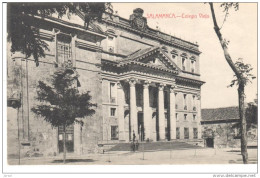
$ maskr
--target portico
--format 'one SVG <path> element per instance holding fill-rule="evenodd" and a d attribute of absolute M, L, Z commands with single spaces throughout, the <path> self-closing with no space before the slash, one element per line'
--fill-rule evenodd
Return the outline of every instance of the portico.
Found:
<path fill-rule="evenodd" d="M 176 88 L 176 85 L 173 81 L 172 85 L 169 85 L 146 80 L 131 78 L 131 79 L 123 81 L 125 85 L 129 85 L 129 108 L 127 106 L 126 110 L 130 109 L 129 110 L 130 115 L 129 120 L 130 126 L 130 130 L 131 134 L 129 134 L 130 138 L 127 140 L 133 140 L 133 133 L 137 137 L 135 138 L 141 141 L 148 140 L 158 141 L 159 140 L 165 140 L 176 139 L 176 130 L 175 107 L 175 101 L 174 88 Z M 138 106 L 136 101 L 141 98 L 137 98 L 137 92 L 136 85 L 142 86 L 142 92 L 142 101 L 139 106 Z M 164 103 L 169 101 L 164 99 L 169 97 L 171 102 L 167 103 L 167 109 Z M 122 129 L 124 125 L 119 125 L 119 131 L 121 126 Z M 169 129 L 170 133 L 167 133 Z M 149 95 L 154 95 L 153 97 Z M 153 114 L 155 116 L 153 119 Z"/>
<path fill-rule="evenodd" d="M 199 95 L 200 91 L 199 87 L 204 82 L 194 79 L 190 79 L 182 76 L 182 71 L 166 54 L 163 47 L 152 47 L 152 48 L 141 50 L 130 56 L 125 59 L 114 62 L 103 60 L 103 64 L 102 73 L 104 80 L 115 82 L 119 85 L 117 92 L 118 93 L 117 104 L 118 113 L 117 120 L 120 140 L 128 142 L 133 140 L 133 139 L 141 141 L 166 141 L 180 139 L 197 139 L 200 134 L 200 130 L 199 119 L 195 119 L 200 117 L 199 112 L 200 108 L 199 101 L 195 101 L 194 95 Z M 182 121 L 177 120 L 182 116 Z"/>

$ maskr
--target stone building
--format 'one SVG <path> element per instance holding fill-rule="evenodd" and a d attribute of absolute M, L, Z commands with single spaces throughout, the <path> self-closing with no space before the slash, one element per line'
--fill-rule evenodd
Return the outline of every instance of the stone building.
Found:
<path fill-rule="evenodd" d="M 240 123 L 239 115 L 239 111 L 238 107 L 224 107 L 224 108 L 202 109 L 202 116 L 201 120 L 202 132 L 202 137 L 204 140 L 205 147 L 223 148 L 232 147 L 240 147 L 240 133 L 238 124 Z M 256 147 L 257 145 L 257 127 L 256 125 L 252 125 L 249 129 L 248 127 L 247 136 L 248 147 Z"/>
<path fill-rule="evenodd" d="M 80 91 L 89 91 L 92 96 L 92 102 L 98 104 L 95 115 L 86 118 L 83 126 L 76 124 L 69 127 L 67 135 L 67 150 L 76 154 L 84 154 L 95 151 L 99 143 L 131 142 L 134 134 L 139 141 L 168 141 L 172 140 L 195 141 L 201 139 L 201 128 L 200 123 L 201 113 L 200 100 L 201 86 L 204 82 L 200 80 L 199 52 L 198 45 L 164 33 L 148 27 L 147 22 L 142 9 L 136 8 L 128 20 L 117 15 L 110 16 L 106 14 L 103 15 L 102 23 L 98 22 L 91 23 L 87 30 L 84 21 L 84 15 L 80 12 L 70 20 L 51 17 L 42 18 L 34 17 L 33 24 L 40 31 L 39 35 L 49 46 L 50 51 L 46 51 L 46 57 L 40 59 L 40 65 L 36 68 L 32 58 L 27 58 L 23 55 L 18 53 L 12 54 L 8 52 L 8 102 L 17 100 L 21 101 L 21 108 L 8 107 L 8 155 L 16 155 L 19 146 L 23 156 L 37 152 L 40 155 L 55 155 L 63 151 L 63 146 L 62 130 L 55 128 L 31 112 L 31 108 L 39 103 L 36 99 L 36 87 L 39 80 L 48 80 L 58 66 L 62 66 L 70 63 L 79 74 Z M 21 146 L 18 142 L 18 135 Z"/>

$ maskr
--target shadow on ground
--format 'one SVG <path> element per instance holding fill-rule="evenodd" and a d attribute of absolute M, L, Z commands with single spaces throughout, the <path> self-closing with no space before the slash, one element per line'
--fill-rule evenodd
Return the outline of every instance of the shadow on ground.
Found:
<path fill-rule="evenodd" d="M 228 150 L 230 151 L 225 151 L 228 152 L 242 152 L 239 150 Z"/>
<path fill-rule="evenodd" d="M 239 160 L 229 160 L 229 163 L 234 164 L 243 164 L 243 160 L 241 159 L 237 159 Z M 248 162 L 248 164 L 257 164 L 257 159 L 249 159 Z"/>
<path fill-rule="evenodd" d="M 70 163 L 83 162 L 95 162 L 95 160 L 91 159 L 66 159 L 66 163 Z M 53 163 L 63 163 L 63 160 L 55 160 L 53 161 L 51 162 Z"/>

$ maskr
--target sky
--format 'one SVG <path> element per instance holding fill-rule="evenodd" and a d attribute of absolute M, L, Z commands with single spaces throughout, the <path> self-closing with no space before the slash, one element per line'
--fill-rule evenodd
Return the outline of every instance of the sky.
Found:
<path fill-rule="evenodd" d="M 148 17 L 148 14 L 155 14 L 170 13 L 176 16 L 197 16 L 197 18 L 154 18 L 147 18 L 148 26 L 155 29 L 157 25 L 161 31 L 191 42 L 197 42 L 199 45 L 199 49 L 202 53 L 200 55 L 200 64 L 201 80 L 206 82 L 201 89 L 201 108 L 213 108 L 233 106 L 238 106 L 238 101 L 237 86 L 227 88 L 233 78 L 234 74 L 224 58 L 223 52 L 217 37 L 213 28 L 213 23 L 209 4 L 199 3 L 112 3 L 114 12 L 118 10 L 118 15 L 128 19 L 135 8 L 142 8 L 144 11 L 143 17 Z M 239 58 L 243 59 L 244 63 L 250 64 L 253 68 L 252 74 L 257 77 L 257 3 L 239 3 L 239 10 L 237 11 L 231 9 L 226 21 L 222 26 L 221 31 L 224 38 L 230 41 L 228 48 L 234 62 Z M 256 79 L 246 86 L 246 102 L 252 102 L 257 96 L 257 79 Z M 215 3 L 214 6 L 218 25 L 221 26 L 225 15 L 220 5 Z M 204 16 L 209 18 L 201 18 L 200 14 Z"/>

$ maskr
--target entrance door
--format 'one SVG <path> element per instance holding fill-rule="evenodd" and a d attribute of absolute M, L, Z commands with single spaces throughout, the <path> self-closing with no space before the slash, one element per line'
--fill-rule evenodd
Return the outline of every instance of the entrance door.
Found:
<path fill-rule="evenodd" d="M 212 138 L 206 138 L 206 145 L 207 147 L 214 148 L 214 139 Z"/>
<path fill-rule="evenodd" d="M 138 130 L 139 138 L 137 138 L 141 141 L 144 141 L 145 136 L 144 133 L 144 126 L 143 117 L 143 113 L 138 113 Z"/>
<path fill-rule="evenodd" d="M 69 152 L 74 152 L 74 125 L 71 125 L 66 128 L 66 151 Z M 59 153 L 63 152 L 64 148 L 63 150 L 64 140 L 64 136 L 63 127 L 61 126 L 59 127 L 58 128 L 58 143 Z"/>

